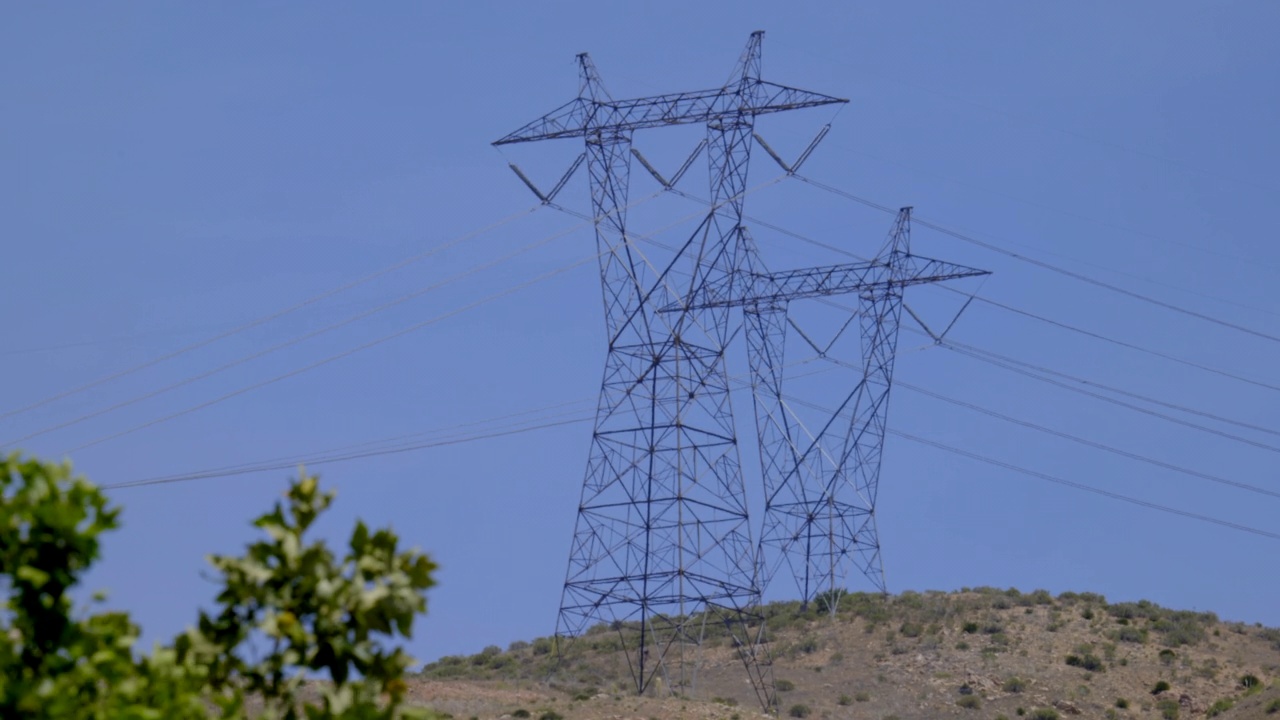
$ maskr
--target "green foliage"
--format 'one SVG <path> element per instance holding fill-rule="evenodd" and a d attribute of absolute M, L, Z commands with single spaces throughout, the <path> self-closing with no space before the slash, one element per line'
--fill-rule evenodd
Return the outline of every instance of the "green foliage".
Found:
<path fill-rule="evenodd" d="M 1005 692 L 1016 693 L 1021 693 L 1027 688 L 1027 682 L 1017 676 L 1008 678 L 1004 681 L 1002 688 Z"/>
<path fill-rule="evenodd" d="M 1170 684 L 1167 681 L 1161 680 L 1156 683 L 1151 692 L 1152 695 L 1156 695 L 1162 692 L 1170 690 L 1171 688 Z"/>
<path fill-rule="evenodd" d="M 1172 665 L 1176 659 L 1176 653 L 1172 650 L 1166 648 L 1161 650 L 1158 655 L 1160 662 L 1167 666 Z"/>
<path fill-rule="evenodd" d="M 859 691 L 855 694 L 854 699 L 858 702 L 868 702 L 871 698 L 869 693 L 865 691 Z"/>
<path fill-rule="evenodd" d="M 512 716 L 515 718 L 527 718 L 531 717 L 531 713 L 526 709 L 520 708 L 512 712 Z"/>
<path fill-rule="evenodd" d="M 1178 720 L 1180 713 L 1180 705 L 1178 701 L 1171 698 L 1167 698 L 1158 702 L 1156 706 L 1160 713 L 1163 720 Z"/>
<path fill-rule="evenodd" d="M 790 717 L 797 718 L 803 718 L 808 717 L 811 713 L 811 708 L 804 704 L 794 704 L 789 709 L 788 713 Z"/>
<path fill-rule="evenodd" d="M 202 720 L 213 717 L 246 719 L 245 699 L 252 696 L 261 707 L 255 717 L 320 720 L 370 720 L 428 716 L 402 708 L 405 670 L 412 660 L 399 649 L 387 650 L 382 642 L 409 636 L 414 617 L 426 610 L 425 591 L 433 585 L 434 564 L 422 553 L 397 551 L 397 537 L 385 529 L 372 533 L 359 522 L 350 540 L 350 551 L 340 562 L 323 543 L 304 543 L 305 532 L 332 501 L 333 493 L 321 493 L 314 477 L 304 477 L 290 486 L 286 501 L 255 521 L 267 538 L 248 546 L 244 555 L 211 557 L 220 584 L 215 613 L 200 613 L 197 625 L 147 656 L 135 657 L 132 648 L 140 632 L 124 612 L 74 616 L 69 595 L 100 555 L 100 535 L 117 527 L 120 510 L 110 507 L 104 494 L 64 465 L 46 464 L 14 454 L 0 461 L 0 581 L 5 604 L 0 627 L 0 717 L 18 719 L 69 718 L 73 720 Z M 306 673 L 328 675 L 317 700 L 304 701 L 300 692 Z"/>
<path fill-rule="evenodd" d="M 1214 717 L 1231 709 L 1234 705 L 1234 701 L 1230 698 L 1223 698 L 1214 702 L 1207 711 L 1207 717 Z"/>
<path fill-rule="evenodd" d="M 776 690 L 782 692 L 787 692 L 795 690 L 795 683 L 786 679 L 778 679 L 775 683 Z"/>
<path fill-rule="evenodd" d="M 1094 655 L 1086 652 L 1084 655 L 1069 654 L 1065 661 L 1067 665 L 1072 666 L 1079 667 L 1092 672 L 1105 671 L 1105 666 L 1102 660 Z"/>
<path fill-rule="evenodd" d="M 564 716 L 553 710 L 548 710 L 543 713 L 539 716 L 539 720 L 563 720 Z"/>
<path fill-rule="evenodd" d="M 1254 692 L 1260 691 L 1263 687 L 1262 681 L 1257 676 L 1250 674 L 1246 674 L 1240 678 L 1239 683 L 1241 687 L 1251 694 Z"/>
<path fill-rule="evenodd" d="M 963 632 L 970 634 L 978 633 L 979 628 L 979 624 L 975 622 L 970 621 L 964 623 L 962 627 Z"/>
<path fill-rule="evenodd" d="M 848 706 L 852 704 L 853 700 L 848 694 L 843 694 L 838 697 L 837 704 L 841 706 Z"/>
<path fill-rule="evenodd" d="M 1122 709 L 1127 709 L 1130 705 L 1128 700 L 1124 698 L 1118 698 L 1115 702 L 1115 707 Z"/>
<path fill-rule="evenodd" d="M 980 708 L 981 704 L 980 698 L 975 695 L 964 695 L 956 701 L 956 705 L 965 709 L 975 710 Z"/>
<path fill-rule="evenodd" d="M 1038 708 L 1032 712 L 1029 716 L 1032 720 L 1059 720 L 1060 717 L 1058 712 L 1052 708 L 1044 707 L 1046 708 Z"/>
<path fill-rule="evenodd" d="M 1269 714 L 1273 714 L 1280 713 L 1280 698 L 1276 698 L 1269 703 L 1266 707 L 1265 713 Z"/>

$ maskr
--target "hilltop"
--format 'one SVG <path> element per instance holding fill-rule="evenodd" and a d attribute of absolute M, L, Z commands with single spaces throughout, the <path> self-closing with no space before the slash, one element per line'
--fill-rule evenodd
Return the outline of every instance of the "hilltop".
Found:
<path fill-rule="evenodd" d="M 854 593 L 843 596 L 836 616 L 791 602 L 768 604 L 764 610 L 782 717 L 898 719 L 967 718 L 974 720 L 1029 718 L 1164 718 L 1280 719 L 1280 629 L 1222 621 L 1213 613 L 1170 610 L 1149 602 L 1109 603 L 1098 594 L 1031 592 L 978 588 L 953 592 L 907 592 L 894 596 Z M 571 644 L 558 664 L 550 637 L 514 642 L 506 650 L 493 646 L 471 656 L 451 656 L 427 665 L 410 685 L 415 701 L 456 719 L 519 717 L 576 720 L 682 717 L 735 720 L 762 716 L 734 650 L 719 638 L 707 643 L 696 689 L 673 697 L 637 697 L 632 693 L 615 635 L 602 625 Z"/>

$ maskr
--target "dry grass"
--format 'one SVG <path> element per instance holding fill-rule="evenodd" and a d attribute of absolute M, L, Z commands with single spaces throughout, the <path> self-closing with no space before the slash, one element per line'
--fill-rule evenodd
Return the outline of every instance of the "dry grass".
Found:
<path fill-rule="evenodd" d="M 1025 717 L 1158 718 L 1176 713 L 1181 720 L 1206 717 L 1280 720 L 1280 710 L 1268 713 L 1280 697 L 1280 631 L 1220 621 L 1212 614 L 1166 610 L 1150 603 L 1109 604 L 1100 595 L 1031 593 L 980 589 L 955 593 L 910 593 L 888 598 L 857 594 L 846 597 L 836 618 L 800 610 L 795 602 L 767 606 L 774 674 L 779 682 L 781 716 L 794 706 L 808 707 L 808 718 L 1009 718 Z M 687 697 L 637 697 L 629 692 L 625 664 L 613 634 L 603 628 L 575 642 L 559 666 L 546 639 L 433 663 L 412 686 L 413 700 L 462 720 L 469 718 L 539 717 L 581 720 L 636 718 L 753 718 L 761 715 L 735 652 L 724 642 L 711 641 L 703 650 L 696 688 L 687 688 Z M 1252 690 L 1240 681 L 1250 675 L 1260 683 Z M 1170 688 L 1153 694 L 1160 681 Z"/>

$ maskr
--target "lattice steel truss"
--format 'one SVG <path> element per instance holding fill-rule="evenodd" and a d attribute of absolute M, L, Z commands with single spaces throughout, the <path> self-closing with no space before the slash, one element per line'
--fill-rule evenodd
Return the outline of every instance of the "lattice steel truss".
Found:
<path fill-rule="evenodd" d="M 575 637 L 602 623 L 618 635 L 637 691 L 643 693 L 660 681 L 671 692 L 687 689 L 696 678 L 698 648 L 710 635 L 731 636 L 763 706 L 774 707 L 773 681 L 767 658 L 758 642 L 760 594 L 725 362 L 725 349 L 736 327 L 728 306 L 685 307 L 710 286 L 732 295 L 743 258 L 740 233 L 754 121 L 760 115 L 848 101 L 761 80 L 761 32 L 753 33 L 727 85 L 711 90 L 616 101 L 609 96 L 588 56 L 579 55 L 581 84 L 578 98 L 496 142 L 500 145 L 558 138 L 584 138 L 609 340 L 601 393 L 558 622 L 557 635 Z M 641 129 L 693 123 L 706 125 L 711 209 L 692 235 L 669 256 L 660 258 L 652 247 L 640 248 L 628 238 L 626 209 L 633 133 Z"/>
<path fill-rule="evenodd" d="M 764 522 L 759 545 L 760 585 L 766 587 L 782 564 L 789 566 L 804 605 L 821 597 L 826 610 L 836 612 L 850 564 L 865 575 L 880 591 L 885 591 L 875 510 L 904 287 L 989 274 L 980 270 L 910 254 L 910 208 L 902 208 L 884 247 L 871 262 L 771 273 L 765 270 L 749 234 L 743 229 L 741 244 L 747 257 L 738 290 L 722 285 L 709 286 L 689 304 L 692 309 L 743 306 L 765 498 Z M 862 353 L 861 378 L 813 430 L 800 421 L 784 388 L 784 354 L 790 302 L 841 294 L 857 294 Z"/>

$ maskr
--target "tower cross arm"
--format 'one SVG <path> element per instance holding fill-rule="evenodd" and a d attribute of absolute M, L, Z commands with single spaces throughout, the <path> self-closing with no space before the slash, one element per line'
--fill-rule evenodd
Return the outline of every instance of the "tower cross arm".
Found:
<path fill-rule="evenodd" d="M 884 258 L 868 263 L 844 264 L 772 273 L 742 273 L 734 284 L 743 289 L 736 291 L 730 283 L 722 282 L 705 286 L 702 293 L 692 298 L 688 305 L 672 304 L 660 309 L 664 312 L 712 307 L 745 306 L 787 302 L 797 299 L 881 290 L 986 275 L 991 272 L 953 263 L 894 251 Z"/>
<path fill-rule="evenodd" d="M 704 123 L 746 115 L 752 116 L 797 109 L 845 103 L 849 100 L 759 80 L 751 80 L 745 83 L 712 90 L 668 94 L 620 101 L 603 101 L 578 98 L 496 141 L 494 146 L 549 139 L 581 137 L 599 132 L 616 134 L 669 125 Z"/>

